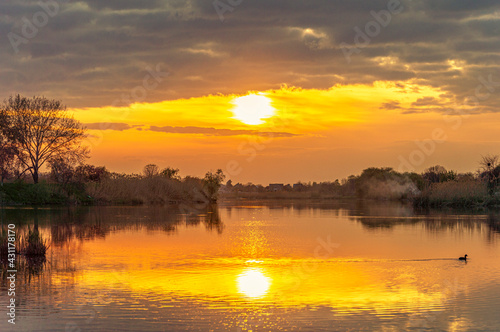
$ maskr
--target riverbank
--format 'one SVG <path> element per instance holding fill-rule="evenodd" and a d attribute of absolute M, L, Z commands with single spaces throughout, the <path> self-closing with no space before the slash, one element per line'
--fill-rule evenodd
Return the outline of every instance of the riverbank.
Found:
<path fill-rule="evenodd" d="M 216 173 L 209 172 L 202 178 L 187 176 L 183 178 L 176 175 L 177 170 L 173 173 L 166 172 L 141 175 L 135 174 L 121 174 L 105 172 L 99 176 L 78 176 L 72 175 L 66 182 L 62 176 L 57 183 L 48 177 L 35 184 L 20 180 L 5 184 L 0 187 L 0 200 L 2 205 L 161 205 L 181 203 L 215 203 L 217 199 L 254 200 L 307 200 L 330 201 L 349 199 L 363 199 L 379 201 L 396 201 L 411 202 L 416 207 L 424 208 L 433 207 L 448 207 L 475 208 L 500 206 L 500 188 L 496 181 L 489 181 L 488 177 L 469 174 L 457 174 L 453 172 L 442 172 L 428 171 L 422 174 L 410 173 L 399 173 L 390 168 L 368 168 L 359 175 L 350 177 L 341 181 L 286 184 L 271 184 L 266 187 L 249 183 L 245 185 L 238 183 L 233 185 L 231 181 L 221 184 L 224 177 L 221 170 Z"/>
<path fill-rule="evenodd" d="M 439 183 L 435 183 L 429 186 L 421 192 L 421 194 L 413 198 L 413 204 L 417 207 L 455 207 L 459 208 L 468 207 L 472 208 L 491 207 L 500 207 L 500 192 L 489 193 L 487 183 L 475 180 L 470 180 L 466 181 L 450 181 Z"/>
<path fill-rule="evenodd" d="M 131 177 L 110 178 L 95 182 L 81 183 L 77 182 L 62 184 L 43 181 L 37 184 L 27 183 L 20 181 L 4 184 L 0 189 L 0 197 L 1 205 L 19 206 L 30 205 L 134 205 L 153 204 L 157 205 L 173 203 L 194 202 L 211 202 L 208 191 L 201 178 L 187 177 L 181 181 L 158 176 L 149 178 Z"/>
<path fill-rule="evenodd" d="M 242 192 L 221 192 L 219 195 L 220 199 L 227 200 L 292 200 L 299 199 L 322 200 L 329 200 L 351 198 L 355 198 L 355 196 L 344 196 L 336 194 L 325 194 L 317 192 L 299 192 L 277 191 L 251 192 Z"/>

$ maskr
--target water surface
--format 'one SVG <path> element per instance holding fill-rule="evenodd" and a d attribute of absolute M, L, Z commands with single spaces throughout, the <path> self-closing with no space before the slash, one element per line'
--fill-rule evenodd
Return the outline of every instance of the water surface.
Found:
<path fill-rule="evenodd" d="M 124 331 L 323 331 L 342 330 L 397 331 L 401 330 L 488 331 L 500 330 L 500 316 L 496 313 L 500 305 L 499 216 L 493 212 L 414 211 L 411 207 L 400 204 L 357 202 L 223 202 L 219 206 L 113 207 L 6 209 L 2 211 L 2 226 L 14 222 L 20 234 L 36 226 L 51 243 L 46 262 L 28 262 L 22 257 L 18 259 L 17 312 L 15 330 L 4 318 L 0 320 L 0 330 L 95 331 L 119 330 Z M 0 297 L 2 305 L 8 301 L 6 275 L 4 265 Z M 456 260 L 466 252 L 470 258 L 467 263 Z"/>

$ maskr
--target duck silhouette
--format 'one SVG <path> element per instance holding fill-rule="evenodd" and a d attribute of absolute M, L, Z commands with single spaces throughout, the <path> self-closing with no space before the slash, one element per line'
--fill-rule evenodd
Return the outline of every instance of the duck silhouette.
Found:
<path fill-rule="evenodd" d="M 463 257 L 459 257 L 459 260 L 463 261 L 467 261 L 467 256 L 469 255 L 465 254 Z"/>

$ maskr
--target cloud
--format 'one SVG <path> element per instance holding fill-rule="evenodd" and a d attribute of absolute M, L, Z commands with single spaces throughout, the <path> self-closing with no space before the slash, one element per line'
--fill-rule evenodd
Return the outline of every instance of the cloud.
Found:
<path fill-rule="evenodd" d="M 125 123 L 100 122 L 96 123 L 83 123 L 83 126 L 90 130 L 111 130 L 122 131 L 137 128 L 141 127 L 141 125 L 132 125 Z"/>
<path fill-rule="evenodd" d="M 163 127 L 155 126 L 150 126 L 149 130 L 159 132 L 167 133 L 188 134 L 199 134 L 207 136 L 234 136 L 249 135 L 254 136 L 277 137 L 291 137 L 298 136 L 300 135 L 284 132 L 265 132 L 254 130 L 242 130 L 222 129 L 199 127 L 191 126 L 183 127 L 161 126 Z"/>
<path fill-rule="evenodd" d="M 222 129 L 218 129 L 210 127 L 206 127 L 188 126 L 184 127 L 166 126 L 151 126 L 147 127 L 143 125 L 132 125 L 125 123 L 101 122 L 94 123 L 82 123 L 88 130 L 106 130 L 123 131 L 132 129 L 141 130 L 139 131 L 146 130 L 156 132 L 182 134 L 198 134 L 208 136 L 239 136 L 246 135 L 272 137 L 294 137 L 300 135 L 284 132 L 273 132 L 253 130 L 242 130 Z"/>
<path fill-rule="evenodd" d="M 381 107 L 379 108 L 383 109 L 388 110 L 393 110 L 400 109 L 401 107 L 401 103 L 398 101 L 391 101 L 389 102 L 383 103 Z"/>
<path fill-rule="evenodd" d="M 148 67 L 161 63 L 171 69 L 171 75 L 155 88 L 150 89 L 142 102 L 156 102 L 215 94 L 241 94 L 251 90 L 262 91 L 279 87 L 282 83 L 308 89 L 327 89 L 337 84 L 371 84 L 377 81 L 401 81 L 413 79 L 424 85 L 441 88 L 459 101 L 474 93 L 479 77 L 494 73 L 494 80 L 500 80 L 500 72 L 494 70 L 500 58 L 500 17 L 496 14 L 500 9 L 498 0 L 442 0 L 402 1 L 404 9 L 399 15 L 392 15 L 390 25 L 382 28 L 359 53 L 353 54 L 351 64 L 346 63 L 340 43 L 354 44 L 356 26 L 363 30 L 368 22 L 373 21 L 372 11 L 379 12 L 387 8 L 387 0 L 362 1 L 322 0 L 298 1 L 257 0 L 245 1 L 226 12 L 222 23 L 211 1 L 199 0 L 182 1 L 84 0 L 60 2 L 60 10 L 25 44 L 19 45 L 19 53 L 15 53 L 7 38 L 1 39 L 0 56 L 0 100 L 14 93 L 45 96 L 60 99 L 70 107 L 96 107 L 109 105 L 141 84 Z M 22 36 L 23 17 L 31 20 L 34 14 L 42 10 L 37 0 L 28 0 L 21 2 L 0 2 L 0 32 L 3 37 L 11 32 Z M 500 94 L 495 93 L 481 103 L 484 109 L 498 111 Z M 461 63 L 461 70 L 450 68 L 449 60 Z"/>
<path fill-rule="evenodd" d="M 416 101 L 411 104 L 411 106 L 417 107 L 422 106 L 441 106 L 441 104 L 436 97 L 423 97 L 416 100 Z"/>

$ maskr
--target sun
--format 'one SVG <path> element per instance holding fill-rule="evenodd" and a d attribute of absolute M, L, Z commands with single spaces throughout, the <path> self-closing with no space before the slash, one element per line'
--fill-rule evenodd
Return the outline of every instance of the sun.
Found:
<path fill-rule="evenodd" d="M 263 119 L 271 117 L 275 114 L 276 109 L 271 105 L 272 100 L 264 95 L 258 94 L 249 94 L 249 95 L 236 98 L 230 102 L 235 106 L 230 110 L 234 113 L 234 118 L 248 125 L 258 125 L 264 123 Z"/>
<path fill-rule="evenodd" d="M 269 278 L 264 275 L 259 269 L 255 268 L 249 268 L 244 271 L 239 275 L 237 280 L 239 292 L 250 298 L 259 298 L 265 295 L 270 287 L 270 283 Z"/>

